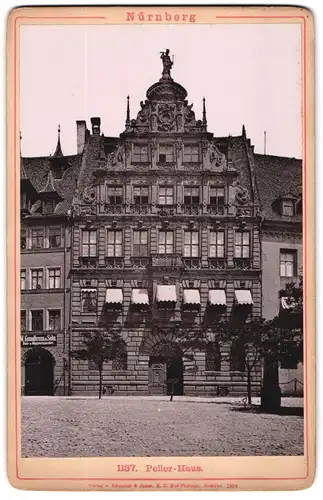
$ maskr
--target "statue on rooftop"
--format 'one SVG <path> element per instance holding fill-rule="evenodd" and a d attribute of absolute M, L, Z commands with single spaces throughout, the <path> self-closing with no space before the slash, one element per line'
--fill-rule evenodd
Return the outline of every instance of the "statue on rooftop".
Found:
<path fill-rule="evenodd" d="M 160 52 L 163 65 L 162 80 L 170 80 L 171 78 L 170 72 L 173 65 L 173 61 L 171 59 L 169 55 L 169 49 L 165 49 L 167 50 L 164 52 Z"/>

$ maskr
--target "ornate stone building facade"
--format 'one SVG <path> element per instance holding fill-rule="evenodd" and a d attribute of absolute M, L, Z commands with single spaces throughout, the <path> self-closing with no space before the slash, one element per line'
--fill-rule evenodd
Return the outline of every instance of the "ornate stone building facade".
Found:
<path fill-rule="evenodd" d="M 51 252 L 49 248 L 23 250 L 23 265 L 26 269 L 27 253 L 36 265 L 39 254 L 43 268 L 55 254 L 64 268 L 64 288 L 60 299 L 64 305 L 63 336 L 57 338 L 57 347 L 32 347 L 38 352 L 46 350 L 54 355 L 55 381 L 66 364 L 61 392 L 79 394 L 97 391 L 99 380 L 98 372 L 91 363 L 72 359 L 70 352 L 80 347 L 86 331 L 118 332 L 124 342 L 124 353 L 104 367 L 103 384 L 114 389 L 116 394 L 166 394 L 170 392 L 172 379 L 177 379 L 176 394 L 193 395 L 245 394 L 247 382 L 242 353 L 238 352 L 228 360 L 226 346 L 218 346 L 216 339 L 216 322 L 221 317 L 257 318 L 262 315 L 261 229 L 264 221 L 256 178 L 257 157 L 243 127 L 241 136 L 216 138 L 207 128 L 206 104 L 204 99 L 201 120 L 197 118 L 184 88 L 171 78 L 172 62 L 168 51 L 162 53 L 163 71 L 160 80 L 149 88 L 135 119 L 131 119 L 129 97 L 127 101 L 125 129 L 118 138 L 103 136 L 99 118 L 91 118 L 91 132 L 84 121 L 77 122 L 77 156 L 64 158 L 61 150 L 52 157 L 41 160 L 42 174 L 31 175 L 40 165 L 39 159 L 23 160 L 22 179 L 22 193 L 29 193 L 30 211 L 24 215 L 22 230 L 41 224 L 49 228 L 53 221 L 64 228 L 65 237 L 59 251 Z M 197 351 L 190 359 L 183 356 L 176 346 L 176 331 L 183 328 L 205 330 L 210 340 L 204 351 Z M 261 381 L 261 367 L 254 371 L 252 382 L 253 393 L 259 393 Z M 53 213 L 46 213 L 42 198 L 52 200 Z M 27 373 L 25 359 L 31 347 L 23 346 L 23 372 Z M 40 294 L 33 287 L 28 296 L 36 300 Z M 22 308 L 27 309 L 24 292 L 22 292 Z M 50 304 L 54 295 L 50 292 L 45 296 Z M 30 323 L 27 329 L 34 333 L 34 324 Z"/>
<path fill-rule="evenodd" d="M 121 133 L 115 146 L 100 133 L 100 118 L 92 118 L 92 133 L 85 144 L 77 192 L 74 201 L 72 260 L 72 342 L 74 350 L 81 343 L 85 329 L 99 328 L 103 330 L 116 329 L 125 341 L 124 357 L 121 363 L 107 365 L 104 374 L 104 384 L 113 386 L 120 393 L 163 394 L 170 390 L 170 380 L 175 377 L 181 380 L 176 389 L 179 394 L 217 394 L 220 390 L 235 393 L 244 392 L 246 383 L 243 373 L 226 361 L 219 348 L 215 353 L 196 352 L 194 361 L 179 357 L 167 364 L 168 352 L 176 350 L 176 327 L 197 328 L 209 326 L 210 346 L 216 342 L 216 333 L 211 325 L 217 315 L 245 314 L 251 316 L 261 316 L 260 228 L 259 202 L 256 190 L 252 148 L 244 132 L 241 137 L 215 138 L 207 129 L 205 100 L 201 120 L 197 119 L 183 87 L 172 80 L 170 73 L 171 63 L 167 52 L 163 56 L 164 69 L 161 79 L 150 87 L 135 119 L 131 119 L 128 99 L 125 131 Z M 86 362 L 72 360 L 72 392 L 94 391 L 98 381 L 97 372 L 90 369 Z M 260 378 L 255 374 L 254 389 L 259 388 Z"/>

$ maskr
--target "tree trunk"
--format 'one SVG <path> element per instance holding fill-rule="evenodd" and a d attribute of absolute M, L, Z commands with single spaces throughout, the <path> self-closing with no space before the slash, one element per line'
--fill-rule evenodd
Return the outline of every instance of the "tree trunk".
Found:
<path fill-rule="evenodd" d="M 102 395 L 102 383 L 103 375 L 103 371 L 102 367 L 100 368 L 99 369 L 99 399 L 101 399 Z"/>
<path fill-rule="evenodd" d="M 170 401 L 172 401 L 175 393 L 175 387 L 177 382 L 173 382 L 172 384 L 171 393 Z"/>
<path fill-rule="evenodd" d="M 252 404 L 251 385 L 251 368 L 247 367 L 247 390 L 248 404 L 250 405 Z"/>

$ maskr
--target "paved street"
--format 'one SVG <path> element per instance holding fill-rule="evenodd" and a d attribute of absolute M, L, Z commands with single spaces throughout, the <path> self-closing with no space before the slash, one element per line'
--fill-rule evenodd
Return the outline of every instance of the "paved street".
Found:
<path fill-rule="evenodd" d="M 101 400 L 94 398 L 70 397 L 22 397 L 22 457 L 125 456 L 202 456 L 259 455 L 303 455 L 303 419 L 296 407 L 302 407 L 302 399 L 283 398 L 283 406 L 287 408 L 283 415 L 270 415 L 243 410 L 242 399 L 175 397 L 173 402 L 169 402 L 168 397 L 105 397 Z M 258 403 L 260 399 L 254 398 L 253 403 Z"/>

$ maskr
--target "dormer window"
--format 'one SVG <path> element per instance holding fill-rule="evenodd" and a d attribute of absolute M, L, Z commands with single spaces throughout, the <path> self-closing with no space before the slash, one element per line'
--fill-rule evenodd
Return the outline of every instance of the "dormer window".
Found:
<path fill-rule="evenodd" d="M 64 172 L 64 166 L 62 165 L 57 165 L 52 169 L 53 173 L 54 180 L 55 179 L 62 179 Z"/>
<path fill-rule="evenodd" d="M 43 214 L 46 215 L 50 215 L 54 213 L 57 204 L 56 200 L 50 199 L 51 200 L 47 200 L 43 201 Z"/>
<path fill-rule="evenodd" d="M 282 215 L 285 216 L 294 216 L 295 212 L 295 204 L 293 200 L 291 199 L 283 199 L 282 202 Z"/>

